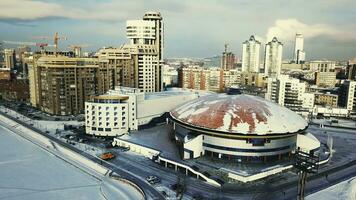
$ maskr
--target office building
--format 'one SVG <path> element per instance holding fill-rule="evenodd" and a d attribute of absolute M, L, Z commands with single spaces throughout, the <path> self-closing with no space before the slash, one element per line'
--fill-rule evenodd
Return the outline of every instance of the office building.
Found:
<path fill-rule="evenodd" d="M 265 55 L 264 66 L 265 74 L 268 76 L 277 76 L 280 74 L 281 70 L 282 61 L 283 45 L 282 43 L 278 41 L 276 37 L 274 37 L 271 41 L 266 44 L 265 51 Z"/>
<path fill-rule="evenodd" d="M 294 59 L 293 59 L 295 63 L 300 64 L 305 62 L 305 58 L 304 45 L 304 38 L 302 34 L 298 33 L 297 33 L 295 37 L 295 42 L 294 55 Z"/>
<path fill-rule="evenodd" d="M 260 52 L 261 42 L 255 39 L 256 38 L 252 35 L 249 40 L 247 40 L 243 43 L 242 60 L 242 72 L 254 72 L 259 73 L 260 63 Z"/>

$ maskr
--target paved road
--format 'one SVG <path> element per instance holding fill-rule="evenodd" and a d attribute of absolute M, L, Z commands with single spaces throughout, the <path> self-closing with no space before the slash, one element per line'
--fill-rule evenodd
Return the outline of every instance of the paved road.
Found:
<path fill-rule="evenodd" d="M 217 188 L 206 183 L 192 178 L 186 178 L 186 182 L 188 187 L 186 194 L 191 196 L 198 193 L 203 195 L 207 199 L 211 198 L 222 199 L 295 199 L 297 192 L 297 176 L 291 172 L 286 172 L 288 173 L 278 176 L 273 176 L 263 180 L 250 184 L 235 184 L 232 186 L 227 185 L 222 188 Z M 184 175 L 178 174 L 172 170 L 163 168 L 157 164 L 144 159 L 140 160 L 135 158 L 131 158 L 129 154 L 121 154 L 118 158 L 108 163 L 103 163 L 103 165 L 111 169 L 125 178 L 131 180 L 142 187 L 147 196 L 149 196 L 155 199 L 164 199 L 162 195 L 150 185 L 142 179 L 148 175 L 156 175 L 162 178 L 163 185 L 167 185 L 175 183 L 179 177 L 184 178 Z M 310 194 L 350 178 L 356 176 L 356 160 L 352 160 L 352 161 L 345 163 L 334 168 L 329 166 L 319 174 L 310 176 L 308 182 L 306 190 L 306 194 Z M 62 145 L 66 146 L 74 151 L 78 152 L 92 160 L 99 162 L 101 161 L 97 158 L 79 150 L 72 146 L 42 132 L 42 134 L 57 142 Z M 333 131 L 342 134 L 346 132 L 339 129 Z M 316 127 L 309 127 L 313 130 L 322 131 Z M 30 126 L 26 126 L 37 131 L 39 131 L 35 128 Z M 328 173 L 328 179 L 325 179 L 325 173 Z M 348 130 L 347 134 L 350 134 Z"/>
<path fill-rule="evenodd" d="M 144 192 L 147 198 L 148 199 L 163 200 L 165 199 L 162 194 L 144 180 L 130 172 L 129 171 L 111 164 L 112 163 L 105 162 L 94 156 L 80 150 L 71 145 L 60 140 L 59 139 L 52 136 L 43 132 L 35 127 L 28 125 L 25 123 L 7 114 L 0 111 L 0 115 L 1 114 L 7 117 L 28 128 L 39 133 L 40 134 L 61 145 L 62 146 L 66 147 L 71 150 L 82 155 L 91 160 L 97 163 L 101 164 L 114 172 L 120 175 L 121 177 L 131 181 L 138 185 Z"/>

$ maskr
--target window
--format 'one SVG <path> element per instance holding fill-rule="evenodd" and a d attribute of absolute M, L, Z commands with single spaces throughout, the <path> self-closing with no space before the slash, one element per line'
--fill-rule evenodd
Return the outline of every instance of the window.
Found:
<path fill-rule="evenodd" d="M 92 127 L 92 130 L 95 131 L 97 130 L 96 127 Z"/>
<path fill-rule="evenodd" d="M 103 131 L 103 128 L 98 128 L 98 131 Z"/>
<path fill-rule="evenodd" d="M 106 132 L 111 131 L 111 128 L 105 128 L 105 130 Z"/>

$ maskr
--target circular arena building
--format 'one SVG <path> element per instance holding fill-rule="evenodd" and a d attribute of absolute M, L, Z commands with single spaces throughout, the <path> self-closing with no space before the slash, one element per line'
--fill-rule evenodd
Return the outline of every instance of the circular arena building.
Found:
<path fill-rule="evenodd" d="M 203 155 L 229 160 L 248 161 L 266 161 L 280 159 L 284 156 L 289 156 L 296 149 L 297 137 L 298 134 L 304 134 L 308 124 L 302 117 L 290 110 L 277 104 L 256 96 L 244 95 L 213 94 L 201 97 L 180 106 L 170 112 L 170 122 L 172 125 L 174 136 L 180 147 L 183 159 L 197 158 Z"/>

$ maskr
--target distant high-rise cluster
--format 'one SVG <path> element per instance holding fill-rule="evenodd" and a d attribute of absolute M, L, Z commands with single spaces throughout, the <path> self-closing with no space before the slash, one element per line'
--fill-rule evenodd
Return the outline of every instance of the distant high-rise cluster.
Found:
<path fill-rule="evenodd" d="M 94 95 L 103 94 L 117 86 L 122 86 L 138 88 L 143 92 L 157 92 L 163 90 L 162 77 L 162 69 L 163 61 L 162 57 L 163 47 L 163 24 L 160 12 L 146 12 L 142 20 L 128 20 L 126 28 L 127 37 L 130 42 L 117 48 L 102 48 L 93 56 L 89 58 L 82 57 L 81 52 L 67 54 L 64 52 L 56 52 L 55 54 L 45 51 L 34 54 L 27 63 L 29 66 L 29 77 L 31 100 L 32 105 L 37 107 L 44 111 L 53 114 L 62 115 L 78 114 L 84 112 L 84 101 L 86 101 Z"/>

